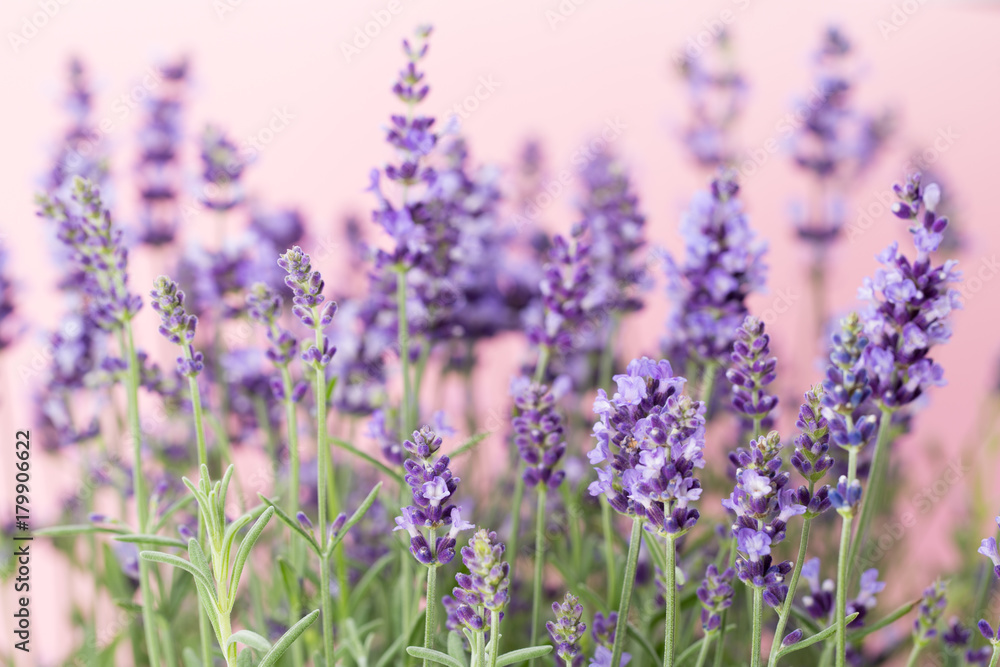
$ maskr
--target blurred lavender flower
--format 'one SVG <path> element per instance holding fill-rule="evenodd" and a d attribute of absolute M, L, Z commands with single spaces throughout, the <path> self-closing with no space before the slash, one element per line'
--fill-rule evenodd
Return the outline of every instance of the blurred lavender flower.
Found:
<path fill-rule="evenodd" d="M 801 571 L 802 578 L 809 584 L 810 590 L 802 599 L 803 607 L 813 619 L 829 624 L 834 611 L 836 592 L 836 585 L 832 579 L 820 580 L 820 558 L 812 558 L 805 562 Z M 859 594 L 846 604 L 846 615 L 858 613 L 858 617 L 847 626 L 851 628 L 863 627 L 866 613 L 877 605 L 876 595 L 884 590 L 886 583 L 878 581 L 878 570 L 868 569 L 862 573 L 859 585 Z"/>
<path fill-rule="evenodd" d="M 595 613 L 591 631 L 591 635 L 596 647 L 589 667 L 611 667 L 611 662 L 613 655 L 612 651 L 615 638 L 618 613 L 612 612 L 606 617 L 599 611 Z M 630 662 L 631 658 L 629 653 L 623 651 L 619 667 L 623 667 Z"/>
<path fill-rule="evenodd" d="M 712 181 L 710 191 L 697 192 L 681 222 L 681 231 L 685 240 L 686 258 L 683 264 L 668 254 L 664 255 L 668 295 L 674 304 L 667 325 L 668 337 L 664 342 L 665 355 L 678 363 L 694 363 L 700 366 L 707 363 L 726 364 L 735 338 L 735 333 L 748 313 L 745 302 L 748 295 L 763 286 L 766 268 L 763 261 L 765 246 L 755 240 L 737 195 L 739 190 L 734 172 L 724 171 Z"/>
<path fill-rule="evenodd" d="M 76 57 L 69 61 L 69 88 L 65 103 L 72 119 L 72 125 L 67 129 L 59 146 L 45 184 L 46 189 L 53 194 L 65 194 L 76 176 L 87 179 L 100 187 L 104 185 L 108 174 L 108 161 L 99 130 L 91 118 L 93 109 L 89 81 L 83 62 Z"/>
<path fill-rule="evenodd" d="M 459 604 L 456 613 L 457 619 L 461 625 L 473 631 L 483 631 L 489 629 L 493 613 L 503 618 L 503 610 L 509 599 L 508 591 L 509 583 L 509 564 L 501 560 L 506 547 L 497 540 L 496 534 L 480 528 L 469 541 L 469 545 L 461 549 L 462 559 L 469 573 L 456 573 L 457 587 L 453 589 L 453 597 Z"/>
<path fill-rule="evenodd" d="M 449 503 L 460 481 L 449 469 L 449 456 L 434 457 L 442 443 L 441 438 L 427 426 L 413 433 L 412 439 L 402 444 L 410 456 L 404 463 L 405 479 L 411 490 L 414 505 L 402 508 L 402 516 L 396 518 L 396 530 L 405 530 L 410 536 L 410 552 L 422 564 L 432 566 L 447 564 L 453 559 L 457 535 L 461 531 L 475 528 L 472 524 L 462 520 L 459 507 Z M 447 534 L 436 536 L 436 542 L 431 546 L 421 529 L 434 530 L 448 526 Z"/>
<path fill-rule="evenodd" d="M 576 596 L 567 592 L 562 602 L 553 602 L 552 609 L 556 620 L 546 622 L 546 628 L 555 647 L 555 653 L 558 667 L 581 667 L 583 659 L 579 642 L 586 631 L 587 625 L 581 621 L 584 609 Z"/>
<path fill-rule="evenodd" d="M 979 548 L 978 553 L 990 559 L 994 566 L 994 572 L 997 578 L 1000 579 L 1000 552 L 998 552 L 998 547 L 996 538 L 992 536 L 983 539 Z M 995 520 L 1000 528 L 1000 515 Z"/>
<path fill-rule="evenodd" d="M 918 610 L 918 616 L 913 625 L 913 636 L 915 645 L 924 646 L 938 635 L 938 624 L 947 605 L 946 590 L 946 584 L 937 580 L 934 584 L 924 590 Z"/>
<path fill-rule="evenodd" d="M 181 120 L 183 108 L 183 94 L 187 84 L 188 65 L 185 59 L 159 67 L 160 82 L 155 93 L 145 101 L 146 122 L 139 132 L 138 138 L 141 149 L 137 172 L 142 209 L 140 216 L 140 241 L 154 247 L 164 246 L 174 241 L 180 220 L 178 201 L 181 180 L 179 155 L 183 131 Z"/>
<path fill-rule="evenodd" d="M 71 251 L 71 259 L 82 273 L 82 290 L 89 298 L 86 306 L 88 315 L 101 328 L 111 331 L 119 329 L 137 313 L 142 305 L 141 298 L 128 292 L 127 275 L 128 252 L 123 241 L 122 230 L 113 225 L 109 211 L 104 208 L 100 192 L 96 185 L 79 177 L 75 177 L 69 201 L 58 196 L 38 195 L 39 216 L 52 220 L 59 225 L 58 238 Z"/>
<path fill-rule="evenodd" d="M 736 411 L 744 415 L 755 422 L 759 421 L 766 427 L 765 421 L 770 415 L 778 403 L 778 397 L 767 393 L 767 388 L 776 378 L 776 358 L 770 356 L 769 342 L 770 338 L 765 331 L 764 323 L 755 316 L 749 315 L 737 330 L 731 357 L 733 365 L 726 372 L 726 377 L 732 385 L 732 403 Z"/>
<path fill-rule="evenodd" d="M 171 342 L 182 347 L 183 355 L 177 359 L 178 372 L 185 377 L 196 377 L 204 368 L 204 359 L 202 353 L 195 351 L 192 342 L 195 336 L 198 320 L 196 316 L 187 314 L 184 305 L 185 293 L 178 288 L 177 283 L 165 276 L 161 276 L 155 281 L 153 289 L 150 293 L 152 308 L 159 314 L 161 321 L 159 332 Z"/>
<path fill-rule="evenodd" d="M 705 577 L 696 592 L 702 607 L 701 618 L 702 629 L 707 634 L 718 630 L 721 625 L 721 613 L 732 605 L 734 591 L 732 587 L 732 583 L 735 573 L 732 568 L 728 568 L 721 574 L 715 564 L 709 564 L 706 570 Z"/>
<path fill-rule="evenodd" d="M 203 165 L 201 203 L 212 210 L 223 212 L 230 210 L 242 202 L 244 198 L 243 187 L 241 181 L 242 174 L 247 164 L 237 147 L 225 134 L 221 129 L 209 124 L 204 130 L 201 141 L 201 156 Z"/>
<path fill-rule="evenodd" d="M 679 56 L 679 71 L 687 86 L 691 116 L 683 133 L 683 143 L 697 163 L 704 167 L 718 167 L 733 163 L 735 152 L 730 135 L 731 128 L 742 113 L 746 101 L 747 85 L 743 75 L 736 67 L 731 51 L 729 33 L 722 29 L 712 43 L 698 53 L 686 51 Z M 716 58 L 723 62 L 717 63 L 708 62 Z"/>
<path fill-rule="evenodd" d="M 596 648 L 594 655 L 588 667 L 612 667 L 612 663 L 613 653 L 611 648 L 601 645 Z M 618 667 L 625 667 L 631 661 L 631 655 L 624 651 Z"/>
<path fill-rule="evenodd" d="M 514 416 L 512 421 L 514 440 L 522 459 L 527 465 L 523 473 L 524 480 L 529 487 L 544 484 L 551 489 L 558 488 L 565 476 L 565 471 L 554 469 L 566 451 L 562 418 L 555 408 L 555 399 L 547 386 L 533 383 L 522 377 L 512 387 L 514 398 Z"/>
<path fill-rule="evenodd" d="M 322 294 L 325 284 L 320 273 L 312 268 L 310 256 L 304 253 L 299 246 L 295 246 L 279 257 L 277 264 L 289 274 L 285 278 L 285 283 L 293 292 L 293 304 L 292 313 L 307 327 L 319 333 L 330 326 L 337 311 L 337 304 L 333 300 L 320 307 L 326 298 Z M 306 344 L 301 355 L 302 360 L 319 372 L 325 372 L 325 368 L 329 365 L 336 351 L 325 334 L 317 333 L 317 342 L 310 341 Z"/>
<path fill-rule="evenodd" d="M 892 211 L 899 217 L 912 222 L 911 228 L 918 254 L 912 262 L 899 252 L 895 242 L 878 257 L 885 268 L 877 271 L 874 279 L 866 278 L 858 297 L 870 303 L 862 316 L 869 345 L 864 349 L 863 360 L 875 401 L 886 410 L 898 410 L 915 401 L 930 387 L 944 385 L 943 369 L 929 357 L 931 348 L 948 340 L 952 334 L 948 317 L 952 311 L 961 307 L 958 291 L 948 286 L 960 279 L 955 260 L 949 260 L 939 266 L 932 266 L 930 255 L 940 245 L 948 220 L 934 214 L 940 199 L 940 190 L 936 184 L 924 185 L 919 173 L 910 177 L 904 185 L 895 185 L 894 190 L 900 199 Z"/>
<path fill-rule="evenodd" d="M 598 443 L 588 456 L 599 478 L 588 487 L 592 496 L 604 495 L 611 506 L 619 513 L 642 516 L 649 520 L 651 530 L 678 538 L 694 526 L 700 514 L 687 506 L 701 496 L 701 483 L 693 476 L 694 469 L 704 467 L 704 405 L 681 394 L 686 379 L 674 376 L 667 360 L 656 361 L 643 357 L 629 363 L 626 374 L 613 377 L 619 389 L 610 400 L 601 388 L 594 403 L 594 412 L 599 418 L 592 429 Z"/>
<path fill-rule="evenodd" d="M 16 304 L 14 296 L 15 292 L 15 286 L 8 274 L 9 264 L 9 257 L 6 247 L 0 244 L 0 353 L 14 342 L 20 333 L 16 324 L 15 312 Z"/>
<path fill-rule="evenodd" d="M 276 249 L 291 247 L 300 241 L 305 234 L 305 222 L 300 212 L 295 209 L 264 209 L 254 205 L 250 210 L 249 228 L 259 240 L 266 242 Z"/>

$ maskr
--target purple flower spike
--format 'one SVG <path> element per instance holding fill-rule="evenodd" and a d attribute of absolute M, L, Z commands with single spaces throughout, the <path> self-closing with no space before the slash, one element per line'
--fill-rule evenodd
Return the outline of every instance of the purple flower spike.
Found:
<path fill-rule="evenodd" d="M 210 125 L 205 128 L 201 142 L 201 156 L 203 164 L 203 188 L 200 200 L 207 208 L 217 211 L 228 211 L 242 202 L 244 198 L 241 177 L 247 163 L 241 155 L 237 146 L 217 127 Z"/>
<path fill-rule="evenodd" d="M 576 596 L 566 593 L 563 601 L 553 603 L 552 608 L 556 620 L 546 622 L 546 628 L 555 647 L 555 653 L 561 664 L 567 667 L 582 664 L 582 656 L 579 643 L 587 628 L 586 624 L 581 621 L 584 609 Z"/>
<path fill-rule="evenodd" d="M 177 283 L 165 276 L 159 276 L 155 282 L 151 293 L 151 307 L 159 314 L 161 321 L 159 328 L 160 334 L 184 350 L 184 356 L 177 359 L 178 371 L 183 377 L 196 377 L 204 368 L 202 352 L 195 352 L 192 344 L 195 334 L 198 320 L 196 316 L 187 314 L 184 304 L 185 294 L 178 287 Z"/>
<path fill-rule="evenodd" d="M 990 623 L 983 619 L 981 619 L 977 626 L 982 636 L 992 643 L 1000 639 L 997 635 L 995 635 L 991 626 Z"/>
<path fill-rule="evenodd" d="M 555 469 L 566 450 L 562 420 L 555 408 L 555 399 L 547 386 L 531 383 L 524 377 L 514 398 L 515 415 L 512 421 L 515 444 L 523 461 L 527 464 L 523 476 L 526 484 L 533 487 L 541 483 L 552 489 L 558 488 L 565 476 L 565 471 Z"/>
<path fill-rule="evenodd" d="M 309 531 L 313 530 L 313 525 L 307 515 L 303 512 L 299 511 L 296 515 L 297 520 L 303 528 Z"/>
<path fill-rule="evenodd" d="M 463 562 L 470 574 L 458 573 L 455 578 L 459 585 L 453 591 L 453 596 L 460 604 L 457 614 L 461 624 L 473 631 L 481 631 L 491 626 L 491 614 L 499 614 L 503 619 L 503 610 L 508 602 L 509 572 L 509 564 L 501 560 L 505 546 L 498 541 L 495 533 L 481 529 L 470 539 L 469 545 L 461 549 Z"/>
<path fill-rule="evenodd" d="M 723 611 L 732 605 L 734 591 L 732 587 L 732 583 L 735 573 L 732 568 L 728 568 L 720 574 L 715 564 L 709 564 L 706 570 L 705 577 L 697 590 L 697 595 L 702 607 L 701 618 L 702 628 L 706 634 L 718 630 L 721 625 L 721 615 Z"/>
<path fill-rule="evenodd" d="M 588 667 L 612 667 L 613 652 L 611 648 L 603 645 L 596 647 L 594 655 Z M 624 667 L 630 663 L 631 656 L 628 652 L 623 652 L 618 667 Z"/>
<path fill-rule="evenodd" d="M 924 590 L 918 610 L 918 616 L 914 623 L 913 633 L 915 642 L 921 645 L 925 645 L 938 634 L 937 625 L 947 605 L 946 588 L 944 583 L 939 581 Z"/>
<path fill-rule="evenodd" d="M 732 401 L 734 409 L 751 419 L 762 420 L 769 416 L 778 403 L 778 398 L 766 392 L 766 387 L 773 382 L 776 376 L 776 358 L 769 356 L 769 336 L 765 332 L 764 323 L 756 317 L 748 316 L 737 331 L 731 358 L 733 365 L 726 373 L 726 377 L 732 384 Z"/>
<path fill-rule="evenodd" d="M 835 508 L 842 514 L 849 515 L 853 515 L 861 499 L 862 493 L 862 488 L 859 480 L 855 479 L 849 484 L 846 476 L 842 475 L 839 479 L 838 483 L 835 489 L 830 490 L 829 497 L 831 504 Z"/>

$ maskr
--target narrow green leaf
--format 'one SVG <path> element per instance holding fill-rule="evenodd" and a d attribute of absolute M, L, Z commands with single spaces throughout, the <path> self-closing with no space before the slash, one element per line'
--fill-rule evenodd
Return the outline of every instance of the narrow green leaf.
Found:
<path fill-rule="evenodd" d="M 468 663 L 461 635 L 456 632 L 448 632 L 447 643 L 448 654 L 462 665 L 462 667 L 467 667 Z"/>
<path fill-rule="evenodd" d="M 173 555 L 154 551 L 141 551 L 140 557 L 148 561 L 166 564 L 171 566 L 180 568 L 192 574 L 198 582 L 204 586 L 211 592 L 214 588 L 212 582 L 199 570 L 190 562 Z"/>
<path fill-rule="evenodd" d="M 303 529 L 297 520 L 293 519 L 271 500 L 261 494 L 258 494 L 262 501 L 273 509 L 278 518 L 291 529 L 305 540 L 312 550 L 318 556 L 322 555 L 321 548 L 312 535 Z"/>
<path fill-rule="evenodd" d="M 119 535 L 114 538 L 116 541 L 154 546 L 179 548 L 186 549 L 187 545 L 182 541 L 178 539 L 155 535 L 143 534 L 130 534 L 126 535 Z"/>
<path fill-rule="evenodd" d="M 236 667 L 253 667 L 252 657 L 250 649 L 245 649 L 238 654 Z"/>
<path fill-rule="evenodd" d="M 464 667 L 461 663 L 450 656 L 439 651 L 419 647 L 409 646 L 406 650 L 409 655 L 425 660 L 429 660 L 448 667 Z"/>
<path fill-rule="evenodd" d="M 369 588 L 379 576 L 383 569 L 396 558 L 395 554 L 389 553 L 382 557 L 368 568 L 363 576 L 353 588 L 351 592 L 348 605 L 351 610 L 355 609 Z"/>
<path fill-rule="evenodd" d="M 164 526 L 169 518 L 195 500 L 195 497 L 191 495 L 186 495 L 172 504 L 160 514 L 159 518 L 150 531 L 156 534 Z"/>
<path fill-rule="evenodd" d="M 55 526 L 32 531 L 32 535 L 36 537 L 57 537 L 72 536 L 93 533 L 104 533 L 127 534 L 133 532 L 127 527 L 116 527 L 87 524 L 79 524 L 75 525 Z"/>
<path fill-rule="evenodd" d="M 242 541 L 238 550 L 232 576 L 230 580 L 229 593 L 229 608 L 231 609 L 235 600 L 237 591 L 244 566 L 252 548 L 274 513 L 274 508 L 268 508 L 258 519 Z"/>
<path fill-rule="evenodd" d="M 358 449 L 346 441 L 336 438 L 330 438 L 330 442 L 336 446 L 362 459 L 375 467 L 385 474 L 393 478 L 400 485 L 404 484 L 404 479 L 400 473 L 392 469 L 368 454 Z"/>
<path fill-rule="evenodd" d="M 893 623 L 909 613 L 921 602 L 920 598 L 903 605 L 887 616 L 881 619 L 869 626 L 867 624 L 863 627 L 847 634 L 847 642 L 853 643 L 874 632 Z"/>
<path fill-rule="evenodd" d="M 113 603 L 120 608 L 129 612 L 136 613 L 141 613 L 142 609 L 141 605 L 130 600 L 118 598 L 113 600 Z"/>
<path fill-rule="evenodd" d="M 351 528 L 363 518 L 374 502 L 382 486 L 381 480 L 374 486 L 365 499 L 358 508 L 345 523 L 336 538 L 330 541 L 327 546 L 326 553 L 326 557 L 329 557 L 338 544 L 344 539 Z"/>
<path fill-rule="evenodd" d="M 679 667 L 688 659 L 692 657 L 701 647 L 706 638 L 703 636 L 688 646 L 685 650 L 678 654 L 675 661 L 675 665 Z M 736 629 L 736 624 L 726 625 L 726 631 L 727 633 Z M 718 632 L 717 630 L 712 636 L 714 637 Z"/>
<path fill-rule="evenodd" d="M 326 391 L 326 401 L 329 405 L 337 384 L 338 379 L 335 375 L 335 377 L 331 378 L 327 384 Z"/>
<path fill-rule="evenodd" d="M 271 649 L 271 644 L 266 638 L 250 630 L 241 630 L 232 634 L 225 645 L 227 650 L 234 642 L 246 645 L 254 649 L 265 653 Z"/>
<path fill-rule="evenodd" d="M 274 645 L 264 656 L 257 667 L 273 667 L 287 650 L 298 638 L 316 619 L 319 616 L 320 612 L 317 608 L 290 628 Z"/>
<path fill-rule="evenodd" d="M 184 667 L 202 667 L 200 659 L 195 651 L 190 647 L 185 647 L 182 653 L 182 657 L 184 663 Z"/>
<path fill-rule="evenodd" d="M 206 579 L 213 580 L 214 578 L 212 567 L 200 544 L 195 537 L 189 538 L 188 549 L 189 561 L 204 573 Z"/>
<path fill-rule="evenodd" d="M 374 667 L 386 667 L 395 656 L 415 634 L 418 628 L 423 625 L 426 609 L 415 617 L 411 622 L 409 632 L 399 635 L 386 650 L 384 654 L 379 659 Z"/>
<path fill-rule="evenodd" d="M 475 447 L 492 434 L 492 432 L 482 432 L 472 436 L 452 452 L 449 456 L 453 460 L 473 450 Z"/>
<path fill-rule="evenodd" d="M 783 648 L 778 651 L 777 658 L 779 659 L 790 653 L 806 648 L 835 634 L 837 628 L 836 624 L 833 624 L 823 630 L 790 646 Z M 850 624 L 859 614 L 856 612 L 846 617 L 845 623 Z"/>
<path fill-rule="evenodd" d="M 536 646 L 512 651 L 498 657 L 495 667 L 504 667 L 519 661 L 532 660 L 548 654 L 553 650 L 553 646 Z"/>
<path fill-rule="evenodd" d="M 662 658 L 651 645 L 649 641 L 642 632 L 637 629 L 634 624 L 629 623 L 627 627 L 627 632 L 630 637 L 639 643 L 647 654 L 652 659 L 654 664 L 658 663 Z"/>

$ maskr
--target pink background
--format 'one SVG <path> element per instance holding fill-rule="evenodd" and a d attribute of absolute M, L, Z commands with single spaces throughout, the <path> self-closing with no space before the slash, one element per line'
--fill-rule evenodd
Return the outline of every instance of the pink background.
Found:
<path fill-rule="evenodd" d="M 500 83 L 463 124 L 476 161 L 510 165 L 525 137 L 540 137 L 552 172 L 571 167 L 572 153 L 614 117 L 628 126 L 612 147 L 631 167 L 653 243 L 678 250 L 677 219 L 694 189 L 705 186 L 706 173 L 691 166 L 677 138 L 687 114 L 687 95 L 671 68 L 671 59 L 682 45 L 719 18 L 729 22 L 740 63 L 752 87 L 749 104 L 736 138 L 747 151 L 763 147 L 811 79 L 806 60 L 827 20 L 837 21 L 858 46 L 867 65 L 857 100 L 869 109 L 890 105 L 900 116 L 892 148 L 858 191 L 849 209 L 849 222 L 902 175 L 902 165 L 913 151 L 931 146 L 942 131 L 957 137 L 932 166 L 946 177 L 960 208 L 957 222 L 967 241 L 961 261 L 969 277 L 981 271 L 982 284 L 955 318 L 955 341 L 939 351 L 950 385 L 935 391 L 915 435 L 906 439 L 908 491 L 899 507 L 958 459 L 996 487 L 996 460 L 976 453 L 985 397 L 998 380 L 996 253 L 1000 244 L 1000 205 L 994 180 L 1000 137 L 997 131 L 1000 13 L 989 3 L 913 2 L 898 29 L 885 35 L 879 29 L 903 3 L 857 1 L 826 4 L 788 0 L 680 3 L 588 1 L 552 28 L 545 11 L 558 11 L 556 2 L 440 2 L 400 0 L 401 11 L 348 63 L 341 49 L 388 1 L 324 2 L 245 0 L 221 18 L 210 0 L 160 2 L 70 1 L 15 53 L 6 36 L 39 10 L 38 1 L 5 0 L 0 7 L 0 90 L 4 90 L 0 225 L 20 287 L 21 312 L 34 326 L 52 328 L 62 307 L 53 307 L 49 251 L 31 199 L 67 119 L 61 108 L 67 58 L 76 53 L 86 61 L 95 90 L 96 118 L 112 117 L 113 179 L 117 181 L 116 214 L 127 223 L 135 217 L 135 193 L 127 178 L 135 159 L 134 134 L 144 115 L 136 109 L 122 118 L 113 102 L 137 84 L 148 66 L 180 54 L 191 55 L 193 79 L 185 128 L 192 141 L 206 121 L 221 122 L 238 140 L 264 129 L 277 107 L 295 117 L 266 147 L 246 176 L 249 192 L 270 204 L 297 204 L 311 223 L 314 242 L 329 238 L 332 250 L 318 264 L 330 281 L 351 279 L 340 266 L 339 224 L 352 211 L 366 218 L 373 201 L 363 192 L 368 170 L 389 157 L 381 129 L 395 103 L 388 89 L 401 62 L 399 41 L 421 23 L 433 22 L 435 33 L 426 67 L 432 88 L 425 110 L 440 115 L 474 91 L 481 76 Z M 786 407 L 818 376 L 811 359 L 810 310 L 802 280 L 809 259 L 791 237 L 787 203 L 808 185 L 783 155 L 774 155 L 742 185 L 752 224 L 770 242 L 770 294 L 754 297 L 752 308 L 762 313 L 783 294 L 799 295 L 770 326 L 781 362 Z M 831 303 L 839 311 L 852 307 L 860 280 L 875 270 L 874 254 L 905 233 L 903 225 L 884 213 L 866 233 L 834 249 Z M 34 599 L 36 664 L 49 664 L 61 654 L 60 634 L 67 575 L 42 548 L 32 565 L 37 587 Z M 19 376 L 43 348 L 36 327 L 4 361 L 3 439 L 29 422 L 28 385 Z M 954 555 L 923 529 L 908 533 L 902 562 L 929 574 L 893 596 L 912 596 L 934 572 L 953 564 Z M 503 407 L 509 358 L 519 356 L 520 344 L 508 340 L 487 354 L 493 372 L 481 375 L 481 410 L 488 415 Z M 653 351 L 667 310 L 661 283 L 649 297 L 650 308 L 626 325 L 628 351 Z M 959 508 L 972 479 L 965 479 L 920 520 L 944 529 L 947 509 Z M 573 219 L 573 194 L 563 194 L 542 216 L 551 228 L 565 230 Z M 55 485 L 74 476 L 39 454 L 35 459 L 36 479 Z M 55 510 L 36 492 L 34 524 L 43 525 Z M 7 511 L 11 456 L 3 455 L 1 508 Z M 153 274 L 139 267 L 132 279 L 144 294 Z M 193 170 L 197 153 L 189 142 L 185 159 Z M 5 585 L 3 618 L 11 598 Z M 152 313 L 142 313 L 151 332 Z"/>

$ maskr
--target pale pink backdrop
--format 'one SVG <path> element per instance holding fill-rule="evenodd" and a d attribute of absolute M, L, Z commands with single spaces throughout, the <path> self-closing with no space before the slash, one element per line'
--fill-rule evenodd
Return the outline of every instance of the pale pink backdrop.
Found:
<path fill-rule="evenodd" d="M 935 390 L 915 434 L 902 443 L 911 495 L 941 479 L 948 464 L 958 460 L 973 469 L 924 520 L 928 529 L 909 531 L 904 564 L 928 573 L 947 568 L 956 555 L 929 535 L 946 525 L 948 511 L 959 510 L 974 475 L 981 474 L 997 503 L 995 459 L 978 456 L 976 434 L 986 395 L 997 383 L 999 349 L 996 319 L 1000 290 L 995 256 L 1000 242 L 997 185 L 1000 11 L 991 3 L 756 0 L 693 2 L 494 2 L 189 0 L 165 2 L 5 0 L 0 7 L 0 88 L 3 92 L 0 224 L 20 287 L 20 312 L 35 327 L 4 361 L 3 436 L 29 423 L 28 388 L 22 374 L 43 349 L 38 331 L 55 324 L 62 307 L 53 299 L 48 249 L 31 198 L 67 120 L 61 107 L 67 59 L 74 54 L 84 58 L 93 78 L 98 119 L 112 117 L 113 179 L 117 181 L 115 212 L 127 224 L 135 211 L 135 193 L 127 178 L 135 159 L 134 133 L 143 113 L 121 114 L 114 101 L 131 90 L 153 63 L 187 53 L 194 69 L 186 131 L 192 141 L 205 122 L 219 122 L 240 140 L 265 128 L 277 108 L 293 118 L 266 146 L 246 176 L 249 192 L 270 204 L 298 204 L 312 224 L 313 239 L 331 249 L 318 266 L 332 279 L 350 279 L 340 267 L 339 225 L 347 213 L 367 214 L 372 202 L 363 191 L 368 170 L 389 157 L 381 129 L 395 104 L 388 89 L 401 62 L 399 41 L 421 23 L 434 23 L 435 33 L 426 66 L 432 90 L 425 109 L 442 116 L 474 91 L 483 77 L 496 87 L 463 122 L 476 161 L 509 165 L 525 137 L 541 138 L 552 171 L 571 167 L 572 154 L 611 118 L 627 126 L 612 146 L 632 168 L 653 243 L 678 249 L 677 218 L 694 189 L 704 186 L 706 174 L 691 166 L 677 139 L 688 101 L 670 62 L 686 41 L 725 21 L 752 91 L 737 137 L 748 152 L 764 146 L 811 79 L 805 62 L 826 22 L 837 21 L 855 42 L 867 64 L 857 100 L 868 109 L 888 105 L 900 114 L 895 142 L 851 202 L 849 221 L 903 175 L 903 163 L 914 150 L 928 148 L 944 132 L 955 139 L 934 155 L 934 169 L 944 174 L 960 206 L 959 224 L 968 243 L 961 260 L 970 277 L 978 272 L 982 282 L 955 319 L 955 340 L 936 355 L 947 370 L 950 386 Z M 813 351 L 803 273 L 809 261 L 790 236 L 787 201 L 807 186 L 783 155 L 772 155 L 743 185 L 753 226 L 770 241 L 770 294 L 754 297 L 753 308 L 761 313 L 790 293 L 792 305 L 770 325 L 781 358 L 786 405 L 819 376 L 810 361 Z M 44 545 L 36 543 L 33 652 L 31 664 L 51 664 L 63 654 L 68 575 Z M 876 268 L 874 255 L 905 230 L 884 213 L 869 230 L 834 250 L 831 304 L 839 311 L 852 307 L 860 280 Z M 504 405 L 507 373 L 522 347 L 510 340 L 486 353 L 492 372 L 480 375 L 481 410 L 486 415 Z M 661 283 L 650 296 L 650 308 L 626 326 L 628 351 L 653 351 L 667 311 Z M 390 21 L 361 51 L 347 58 L 342 50 L 374 15 Z M 74 475 L 38 454 L 35 459 L 36 483 L 57 487 Z M 565 193 L 542 216 L 552 228 L 567 229 L 573 217 L 573 194 Z M 58 495 L 39 488 L 33 497 L 36 527 L 50 522 Z M 13 45 L 10 38 L 45 7 L 58 9 L 25 43 Z M 1 508 L 9 508 L 10 455 L 3 454 Z M 139 266 L 132 278 L 144 293 L 153 275 Z M 8 618 L 10 587 L 5 585 L 3 618 Z M 186 160 L 194 168 L 196 154 L 189 142 Z M 488 445 L 498 450 L 503 442 L 495 435 Z M 152 314 L 143 315 L 150 336 Z"/>

